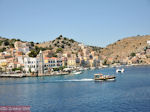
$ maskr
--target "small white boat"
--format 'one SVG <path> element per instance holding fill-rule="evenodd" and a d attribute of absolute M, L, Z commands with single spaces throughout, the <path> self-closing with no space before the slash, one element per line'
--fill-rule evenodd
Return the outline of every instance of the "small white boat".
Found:
<path fill-rule="evenodd" d="M 84 68 L 84 70 L 88 70 L 90 68 Z"/>
<path fill-rule="evenodd" d="M 124 68 L 120 69 L 116 69 L 116 73 L 120 73 L 118 72 L 123 73 L 124 72 Z"/>
<path fill-rule="evenodd" d="M 83 71 L 78 71 L 74 70 L 76 71 L 72 71 L 72 74 L 81 74 L 82 72 Z"/>
<path fill-rule="evenodd" d="M 79 71 L 74 73 L 72 74 L 81 74 L 83 72 Z"/>
<path fill-rule="evenodd" d="M 82 68 L 79 68 L 79 71 L 84 71 L 84 68 L 80 67 Z"/>

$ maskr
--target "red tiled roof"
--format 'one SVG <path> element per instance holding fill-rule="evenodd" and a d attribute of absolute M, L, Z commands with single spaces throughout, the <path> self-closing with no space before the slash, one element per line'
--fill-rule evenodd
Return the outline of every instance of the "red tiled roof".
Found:
<path fill-rule="evenodd" d="M 44 57 L 44 59 L 51 59 L 48 57 Z"/>
<path fill-rule="evenodd" d="M 57 59 L 59 58 L 53 57 L 49 58 L 52 59 Z"/>

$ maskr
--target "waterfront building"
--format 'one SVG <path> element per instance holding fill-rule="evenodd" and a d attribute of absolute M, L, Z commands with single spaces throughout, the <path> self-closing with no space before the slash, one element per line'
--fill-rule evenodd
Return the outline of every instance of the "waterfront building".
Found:
<path fill-rule="evenodd" d="M 24 56 L 20 55 L 19 55 L 15 58 L 17 58 L 18 63 L 23 64 L 24 64 Z"/>
<path fill-rule="evenodd" d="M 19 52 L 21 52 L 25 54 L 30 51 L 29 47 L 27 46 L 25 47 L 20 47 L 16 50 Z"/>
<path fill-rule="evenodd" d="M 1 59 L 0 62 L 0 68 L 2 68 L 2 71 L 6 71 L 7 65 L 8 64 L 6 59 Z"/>
<path fill-rule="evenodd" d="M 15 49 L 20 52 L 23 52 L 25 54 L 30 51 L 31 44 L 29 43 L 18 41 L 17 40 L 14 44 Z"/>
<path fill-rule="evenodd" d="M 67 66 L 67 58 L 66 57 L 62 57 L 62 66 Z"/>
<path fill-rule="evenodd" d="M 38 71 L 38 67 L 39 59 L 37 58 L 29 57 L 25 57 L 24 60 L 24 66 L 23 70 L 27 73 L 36 72 Z"/>
<path fill-rule="evenodd" d="M 79 67 L 80 67 L 81 64 L 80 60 L 81 59 L 77 57 L 76 60 L 76 66 Z"/>
<path fill-rule="evenodd" d="M 128 65 L 132 65 L 132 61 L 130 60 L 128 60 L 127 63 Z"/>
<path fill-rule="evenodd" d="M 90 67 L 94 67 L 94 64 L 92 59 L 88 61 L 90 62 L 89 63 Z"/>
<path fill-rule="evenodd" d="M 147 44 L 150 45 L 150 40 L 149 41 L 148 39 Z"/>
<path fill-rule="evenodd" d="M 70 67 L 76 67 L 76 59 L 74 58 L 68 58 L 67 62 L 67 66 Z"/>
<path fill-rule="evenodd" d="M 49 69 L 47 68 L 57 68 L 62 66 L 62 59 L 61 58 L 51 57 L 53 58 L 46 57 L 44 58 L 44 62 L 45 68 Z"/>
<path fill-rule="evenodd" d="M 0 61 L 0 65 L 3 66 L 3 65 L 7 65 L 7 60 L 5 59 L 1 59 Z"/>

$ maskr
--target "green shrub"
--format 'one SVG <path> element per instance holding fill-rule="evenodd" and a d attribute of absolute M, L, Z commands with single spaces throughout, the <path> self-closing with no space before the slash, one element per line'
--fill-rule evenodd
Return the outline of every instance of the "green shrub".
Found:
<path fill-rule="evenodd" d="M 133 57 L 136 56 L 136 53 L 133 52 L 129 55 Z"/>
<path fill-rule="evenodd" d="M 0 52 L 4 52 L 6 49 L 7 48 L 2 48 L 1 50 L 0 48 Z"/>
<path fill-rule="evenodd" d="M 56 53 L 61 53 L 63 51 L 62 48 L 58 48 L 56 51 Z"/>

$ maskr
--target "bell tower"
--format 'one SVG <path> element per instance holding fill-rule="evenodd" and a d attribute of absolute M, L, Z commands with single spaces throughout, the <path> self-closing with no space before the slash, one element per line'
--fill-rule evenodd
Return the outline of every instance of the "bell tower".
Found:
<path fill-rule="evenodd" d="M 39 60 L 38 65 L 38 76 L 40 76 L 44 75 L 44 62 L 43 55 L 42 51 L 40 51 L 38 56 Z"/>

